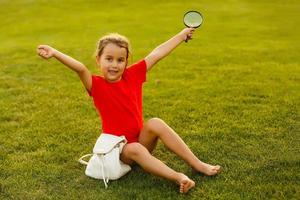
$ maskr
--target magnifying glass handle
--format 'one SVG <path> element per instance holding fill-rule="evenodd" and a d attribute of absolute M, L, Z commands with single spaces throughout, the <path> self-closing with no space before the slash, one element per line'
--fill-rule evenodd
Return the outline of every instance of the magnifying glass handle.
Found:
<path fill-rule="evenodd" d="M 187 43 L 190 38 L 191 40 L 191 38 L 187 36 L 186 40 L 185 38 L 185 43 Z"/>

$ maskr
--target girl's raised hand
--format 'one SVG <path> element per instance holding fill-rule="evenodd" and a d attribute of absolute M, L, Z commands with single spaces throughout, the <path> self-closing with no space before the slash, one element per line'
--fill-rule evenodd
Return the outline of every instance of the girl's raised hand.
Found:
<path fill-rule="evenodd" d="M 187 41 L 192 39 L 192 36 L 194 32 L 196 29 L 194 28 L 184 28 L 180 33 L 180 35 L 182 35 L 183 40 Z"/>
<path fill-rule="evenodd" d="M 48 59 L 54 56 L 55 49 L 47 45 L 39 45 L 37 49 L 37 51 L 38 55 L 45 59 Z"/>

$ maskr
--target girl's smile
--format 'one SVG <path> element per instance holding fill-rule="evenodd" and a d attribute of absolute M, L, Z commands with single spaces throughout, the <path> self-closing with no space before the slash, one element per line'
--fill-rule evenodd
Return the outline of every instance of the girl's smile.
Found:
<path fill-rule="evenodd" d="M 99 58 L 99 56 L 97 56 L 96 61 L 105 79 L 110 82 L 116 82 L 120 80 L 121 80 L 122 76 L 127 64 L 127 53 L 126 49 L 115 44 L 112 43 L 108 43 L 103 50 L 103 51 Z"/>

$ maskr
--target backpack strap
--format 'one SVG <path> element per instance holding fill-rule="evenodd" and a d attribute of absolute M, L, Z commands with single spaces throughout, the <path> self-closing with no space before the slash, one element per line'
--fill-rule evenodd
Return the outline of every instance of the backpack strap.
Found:
<path fill-rule="evenodd" d="M 83 156 L 78 160 L 79 162 L 80 163 L 84 165 L 88 165 L 88 162 L 84 160 L 83 159 L 87 157 L 94 155 L 92 154 L 87 154 Z"/>
<path fill-rule="evenodd" d="M 104 161 L 104 156 L 102 153 L 99 158 L 98 156 L 98 158 L 100 162 L 102 174 L 102 179 L 104 183 L 106 190 L 108 187 L 108 185 L 107 185 L 109 181 L 109 178 L 105 178 L 105 174 L 106 176 L 104 168 L 104 164 L 103 159 Z"/>

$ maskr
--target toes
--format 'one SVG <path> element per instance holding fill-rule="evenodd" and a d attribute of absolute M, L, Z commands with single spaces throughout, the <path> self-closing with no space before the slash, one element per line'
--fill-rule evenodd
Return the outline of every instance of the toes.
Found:
<path fill-rule="evenodd" d="M 183 193 L 187 193 L 193 186 L 194 188 L 195 183 L 191 180 L 185 180 L 181 183 L 180 188 L 180 192 Z"/>
<path fill-rule="evenodd" d="M 194 187 L 194 182 L 190 181 L 186 184 L 185 191 L 184 190 L 185 194 L 187 192 L 193 187 Z"/>
<path fill-rule="evenodd" d="M 213 176 L 219 173 L 219 172 L 221 168 L 218 164 L 217 166 L 210 166 L 210 173 L 209 171 L 207 175 L 209 176 Z"/>
<path fill-rule="evenodd" d="M 180 186 L 180 193 L 183 193 L 184 191 L 184 185 L 182 183 Z"/>
<path fill-rule="evenodd" d="M 218 165 L 214 167 L 214 172 L 215 170 L 218 174 L 219 171 L 221 171 L 221 167 Z"/>
<path fill-rule="evenodd" d="M 186 193 L 186 189 L 188 182 L 188 180 L 183 180 L 185 181 L 182 181 L 180 189 L 182 192 L 180 193 Z"/>

